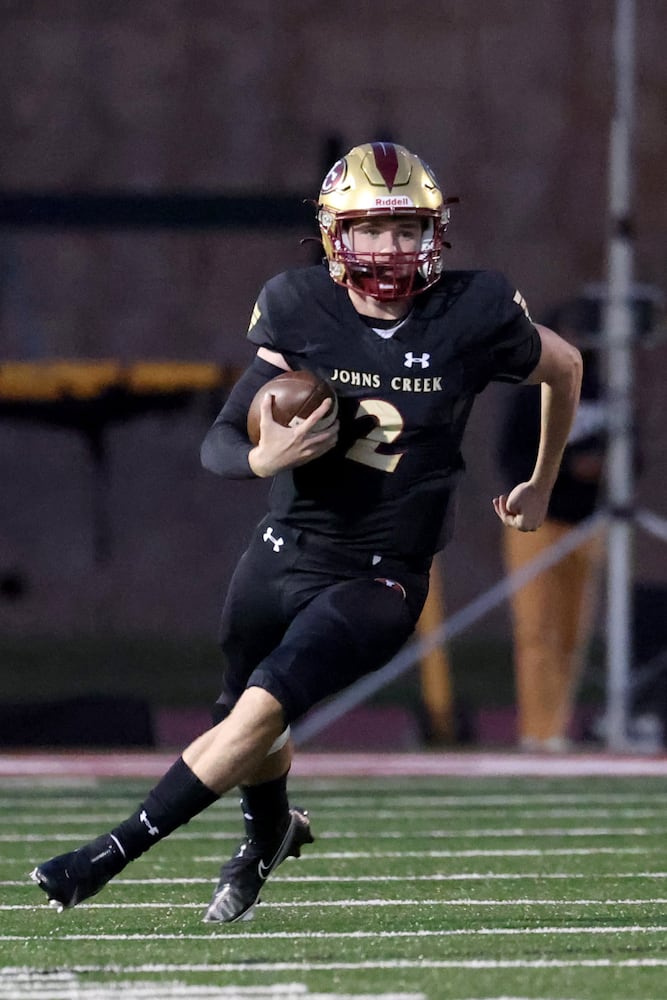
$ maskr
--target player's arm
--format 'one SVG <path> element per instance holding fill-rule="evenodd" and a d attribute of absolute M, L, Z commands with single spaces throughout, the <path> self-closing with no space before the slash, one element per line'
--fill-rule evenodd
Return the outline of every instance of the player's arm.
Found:
<path fill-rule="evenodd" d="M 281 373 L 285 369 L 270 358 L 258 354 L 234 386 L 222 409 L 207 434 L 201 446 L 200 455 L 202 464 L 206 469 L 224 477 L 233 479 L 254 478 L 255 474 L 248 461 L 252 446 L 247 434 L 247 414 L 252 400 L 263 384 Z"/>
<path fill-rule="evenodd" d="M 540 527 L 545 518 L 549 501 L 578 404 L 582 374 L 582 359 L 578 350 L 547 327 L 536 325 L 541 341 L 541 355 L 537 365 L 525 381 L 531 384 L 541 383 L 541 411 L 540 440 L 533 473 L 528 481 L 517 485 L 509 494 L 494 498 L 493 503 L 497 514 L 506 525 L 525 531 L 533 531 Z"/>

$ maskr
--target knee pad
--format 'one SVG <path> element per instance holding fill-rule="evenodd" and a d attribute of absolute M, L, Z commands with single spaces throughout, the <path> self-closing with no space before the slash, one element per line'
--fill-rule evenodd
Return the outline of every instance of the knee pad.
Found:
<path fill-rule="evenodd" d="M 267 752 L 267 757 L 276 753 L 285 746 L 290 737 L 291 731 L 289 724 L 272 744 Z"/>

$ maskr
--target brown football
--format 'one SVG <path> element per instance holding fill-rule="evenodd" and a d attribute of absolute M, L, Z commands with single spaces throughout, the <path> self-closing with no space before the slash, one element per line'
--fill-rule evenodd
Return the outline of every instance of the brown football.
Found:
<path fill-rule="evenodd" d="M 332 406 L 316 427 L 323 429 L 331 425 L 337 417 L 337 398 L 335 392 L 328 383 L 312 372 L 307 370 L 285 372 L 267 382 L 259 389 L 250 406 L 247 419 L 247 430 L 250 441 L 254 444 L 258 444 L 260 433 L 260 409 L 262 400 L 267 393 L 273 395 L 273 418 L 284 427 L 293 426 L 307 418 L 326 398 L 332 398 Z"/>

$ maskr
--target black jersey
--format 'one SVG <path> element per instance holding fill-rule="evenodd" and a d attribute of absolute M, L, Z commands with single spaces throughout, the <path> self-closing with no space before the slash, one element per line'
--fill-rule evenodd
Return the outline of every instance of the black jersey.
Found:
<path fill-rule="evenodd" d="M 386 555 L 428 557 L 445 543 L 451 532 L 455 486 L 464 466 L 460 448 L 475 396 L 492 380 L 521 381 L 533 370 L 540 356 L 540 338 L 529 318 L 522 298 L 500 273 L 488 271 L 447 272 L 431 290 L 415 298 L 410 315 L 389 339 L 382 339 L 357 313 L 345 289 L 334 283 L 323 266 L 283 272 L 265 284 L 253 312 L 248 337 L 255 344 L 281 353 L 293 369 L 310 369 L 329 381 L 339 395 L 340 436 L 336 449 L 304 466 L 277 474 L 271 487 L 270 512 L 278 519 L 351 548 Z"/>

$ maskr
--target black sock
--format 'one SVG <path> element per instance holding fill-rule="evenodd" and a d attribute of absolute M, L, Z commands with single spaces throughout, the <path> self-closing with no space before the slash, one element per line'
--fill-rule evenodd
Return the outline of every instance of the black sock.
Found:
<path fill-rule="evenodd" d="M 245 824 L 246 836 L 263 845 L 272 846 L 276 839 L 283 831 L 288 820 L 289 806 L 287 791 L 287 772 L 280 777 L 257 785 L 240 785 L 241 803 Z"/>
<path fill-rule="evenodd" d="M 201 782 L 181 757 L 177 760 L 153 789 L 149 793 L 136 812 L 111 831 L 128 861 L 134 860 L 148 849 L 216 801 L 220 797 Z"/>

